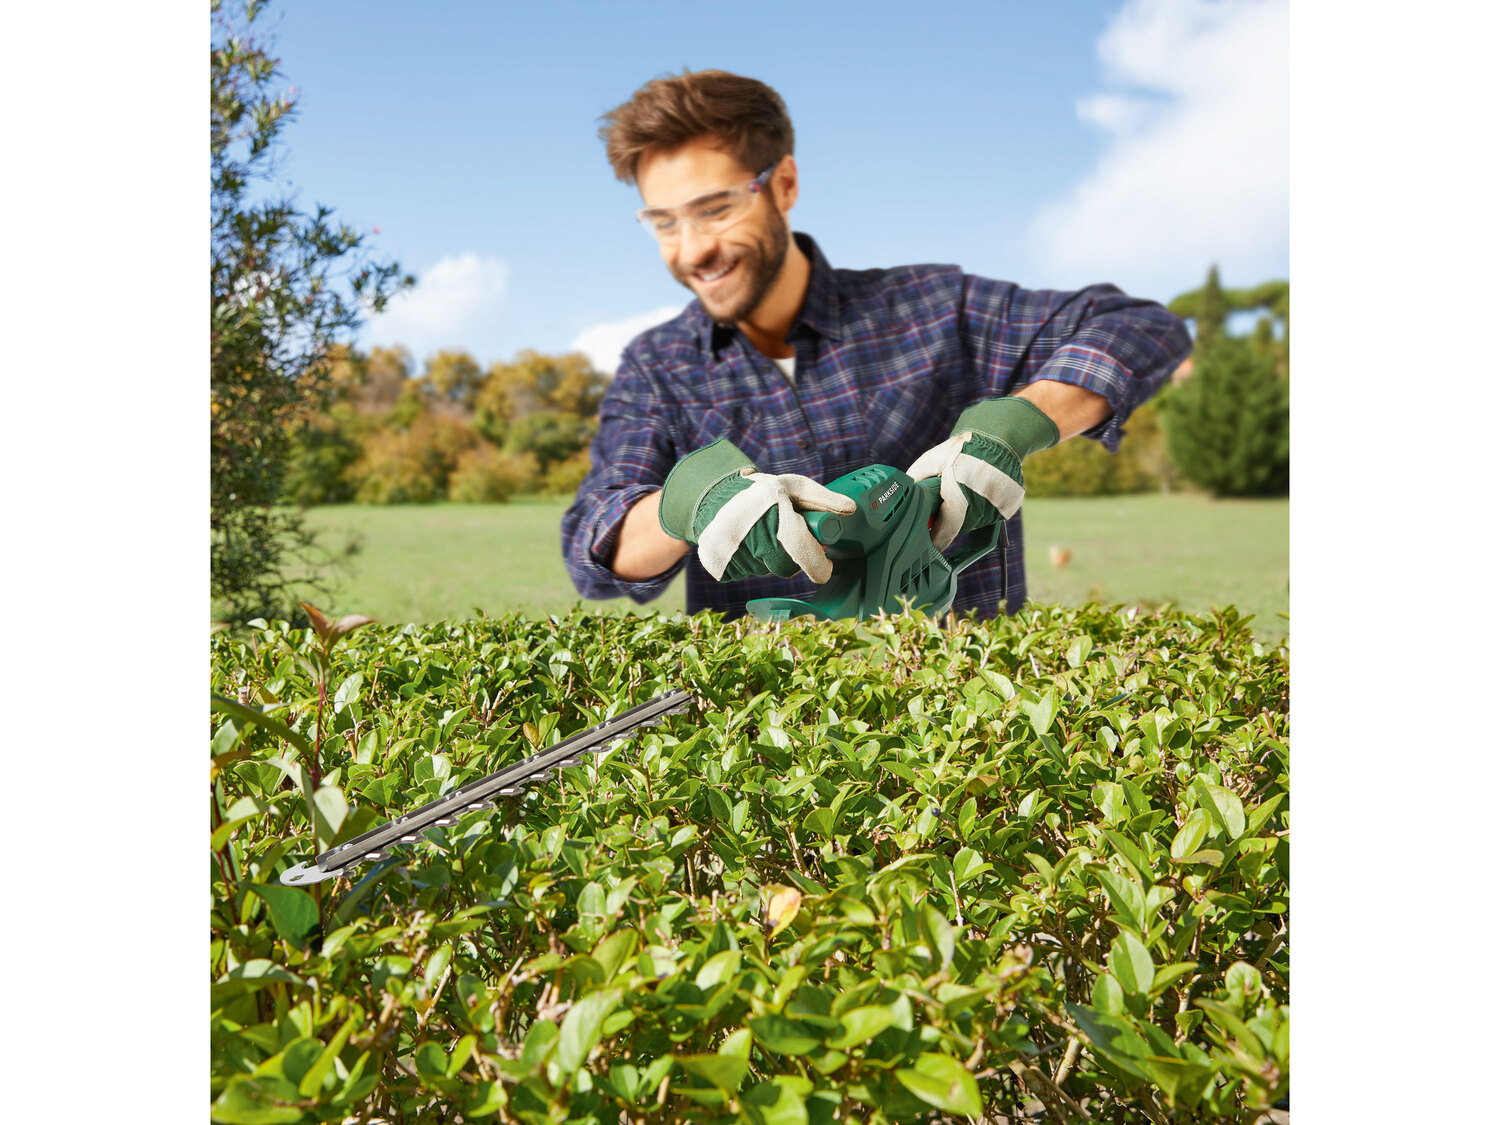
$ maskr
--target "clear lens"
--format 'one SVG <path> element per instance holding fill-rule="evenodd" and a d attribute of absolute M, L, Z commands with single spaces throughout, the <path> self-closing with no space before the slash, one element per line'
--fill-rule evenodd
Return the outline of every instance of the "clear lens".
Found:
<path fill-rule="evenodd" d="M 662 242 L 676 241 L 680 237 L 684 220 L 701 233 L 711 235 L 720 233 L 736 223 L 745 216 L 754 200 L 754 194 L 747 184 L 710 193 L 696 198 L 677 208 L 652 208 L 638 212 L 637 219 L 648 234 Z"/>

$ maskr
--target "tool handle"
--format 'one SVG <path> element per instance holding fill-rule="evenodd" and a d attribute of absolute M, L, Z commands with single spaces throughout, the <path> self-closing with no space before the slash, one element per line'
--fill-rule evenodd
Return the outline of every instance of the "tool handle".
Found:
<path fill-rule="evenodd" d="M 991 525 L 977 529 L 970 533 L 968 541 L 963 549 L 945 557 L 955 576 L 986 555 L 998 545 L 1003 545 L 1005 541 L 1005 530 L 1003 520 Z M 935 476 L 922 479 L 917 483 L 929 492 L 932 502 L 931 512 L 935 514 L 941 502 L 940 494 L 941 478 Z"/>
<path fill-rule="evenodd" d="M 830 546 L 839 540 L 843 532 L 843 521 L 837 514 L 820 511 L 812 511 L 804 513 L 805 520 L 814 537 L 824 546 Z"/>
<path fill-rule="evenodd" d="M 1004 521 L 998 521 L 991 525 L 974 530 L 970 533 L 969 540 L 963 549 L 946 557 L 954 574 L 958 574 L 987 554 L 998 545 L 1004 548 L 1006 538 Z"/>

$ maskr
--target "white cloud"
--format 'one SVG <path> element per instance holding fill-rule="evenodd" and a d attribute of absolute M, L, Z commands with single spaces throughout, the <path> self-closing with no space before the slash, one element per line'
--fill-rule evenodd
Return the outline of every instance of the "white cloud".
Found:
<path fill-rule="evenodd" d="M 569 351 L 580 351 L 587 355 L 595 368 L 612 376 L 618 367 L 623 350 L 636 335 L 676 316 L 683 310 L 677 306 L 663 306 L 649 312 L 592 326 L 580 332 L 569 345 Z"/>
<path fill-rule="evenodd" d="M 1286 270 L 1289 233 L 1289 29 L 1287 0 L 1129 0 L 1096 44 L 1108 91 L 1079 99 L 1078 114 L 1108 134 L 1107 148 L 1096 165 L 1065 198 L 1040 210 L 1027 232 L 1043 272 L 1064 277 L 1068 285 L 1108 279 L 1145 296 L 1168 296 L 1199 283 L 1211 262 L 1219 263 L 1226 285 L 1250 285 Z"/>
<path fill-rule="evenodd" d="M 404 344 L 419 361 L 426 355 L 441 348 L 461 348 L 469 351 L 482 361 L 491 357 L 492 343 L 498 336 L 510 273 L 507 263 L 472 252 L 446 257 L 420 273 L 415 286 L 391 300 L 384 312 L 370 317 L 364 336 L 376 345 Z"/>

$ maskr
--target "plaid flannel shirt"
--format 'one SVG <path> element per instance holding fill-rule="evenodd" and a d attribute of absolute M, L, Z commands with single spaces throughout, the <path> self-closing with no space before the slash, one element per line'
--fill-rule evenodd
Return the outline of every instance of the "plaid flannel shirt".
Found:
<path fill-rule="evenodd" d="M 824 483 L 869 464 L 882 463 L 904 470 L 921 454 L 948 437 L 962 409 L 977 402 L 1007 395 L 1038 379 L 1052 379 L 1080 386 L 1106 397 L 1114 413 L 1086 434 L 1115 452 L 1129 414 L 1160 388 L 1191 348 L 1182 321 L 1157 303 L 1128 297 L 1112 285 L 1094 285 L 1077 292 L 1035 291 L 964 273 L 955 265 L 925 265 L 863 270 L 832 269 L 810 236 L 795 234 L 812 274 L 803 307 L 786 337 L 797 358 L 793 384 L 735 328 L 714 324 L 696 299 L 675 319 L 642 333 L 628 346 L 599 411 L 599 428 L 592 444 L 592 467 L 561 523 L 564 560 L 579 592 L 589 598 L 629 597 L 642 604 L 660 595 L 681 567 L 686 566 L 688 612 L 710 607 L 730 618 L 743 614 L 746 601 L 767 596 L 811 597 L 817 587 L 804 575 L 715 582 L 692 551 L 668 572 L 647 581 L 626 581 L 609 569 L 627 509 L 661 486 L 678 458 L 726 436 L 764 473 L 800 473 Z M 1026 593 L 1021 512 L 1007 522 L 1008 546 L 966 569 L 959 583 L 954 612 L 995 616 L 1005 581 L 1008 613 L 1019 610 Z"/>

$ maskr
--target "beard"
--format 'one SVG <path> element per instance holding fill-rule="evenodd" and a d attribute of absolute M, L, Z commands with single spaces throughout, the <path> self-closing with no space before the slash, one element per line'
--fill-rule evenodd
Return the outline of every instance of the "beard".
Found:
<path fill-rule="evenodd" d="M 783 268 L 790 245 L 790 229 L 784 214 L 773 205 L 766 229 L 761 237 L 732 254 L 722 254 L 689 270 L 672 267 L 671 272 L 677 281 L 694 293 L 716 323 L 730 325 L 748 319 L 760 305 L 774 285 Z M 705 270 L 716 270 L 735 264 L 739 265 L 741 275 L 732 291 L 706 298 L 694 285 L 694 273 Z"/>

